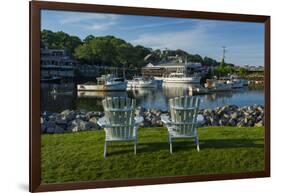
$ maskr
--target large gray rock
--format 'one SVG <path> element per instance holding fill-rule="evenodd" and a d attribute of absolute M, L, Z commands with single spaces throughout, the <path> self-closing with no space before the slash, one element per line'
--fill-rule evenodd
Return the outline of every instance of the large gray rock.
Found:
<path fill-rule="evenodd" d="M 76 119 L 72 121 L 70 126 L 66 129 L 69 131 L 76 132 L 82 131 L 93 130 L 98 128 L 98 125 L 92 122 L 88 122 L 80 119 Z"/>
<path fill-rule="evenodd" d="M 237 122 L 235 118 L 231 118 L 228 122 L 228 125 L 231 126 L 235 126 Z"/>
<path fill-rule="evenodd" d="M 142 107 L 141 108 L 140 106 L 136 108 L 135 114 L 138 116 L 143 116 L 145 111 L 146 111 L 146 109 Z"/>
<path fill-rule="evenodd" d="M 61 117 L 56 117 L 55 123 L 59 125 L 65 125 L 69 122 L 65 119 L 67 118 Z"/>
<path fill-rule="evenodd" d="M 238 113 L 237 112 L 233 112 L 231 115 L 231 119 L 237 119 L 238 117 Z"/>
<path fill-rule="evenodd" d="M 93 117 L 89 119 L 89 122 L 96 124 L 97 124 L 98 118 L 97 117 Z"/>
<path fill-rule="evenodd" d="M 86 114 L 79 114 L 77 115 L 76 115 L 75 119 L 80 119 L 84 121 L 88 121 Z"/>
<path fill-rule="evenodd" d="M 49 120 L 51 121 L 46 121 L 42 124 L 44 128 L 47 128 L 45 129 L 50 128 L 54 128 L 56 125 L 55 121 L 53 121 Z"/>
<path fill-rule="evenodd" d="M 62 116 L 64 116 L 68 115 L 71 111 L 68 109 L 65 110 L 60 113 Z"/>
<path fill-rule="evenodd" d="M 257 124 L 256 122 L 254 126 L 257 127 L 262 127 L 263 125 L 263 121 L 259 121 Z"/>
<path fill-rule="evenodd" d="M 76 116 L 76 113 L 73 111 L 69 111 L 68 113 L 63 115 L 64 119 L 68 121 L 67 122 L 74 120 Z"/>
<path fill-rule="evenodd" d="M 55 131 L 55 127 L 49 127 L 47 128 L 46 129 L 46 133 L 51 134 L 53 134 Z"/>
<path fill-rule="evenodd" d="M 44 120 L 45 121 L 43 117 L 40 117 L 40 124 L 44 124 Z"/>
<path fill-rule="evenodd" d="M 65 131 L 62 127 L 56 126 L 54 129 L 54 133 L 56 134 L 65 133 Z"/>
<path fill-rule="evenodd" d="M 94 117 L 98 116 L 96 114 L 96 112 L 90 111 L 86 113 L 86 117 L 89 121 L 92 117 Z"/>

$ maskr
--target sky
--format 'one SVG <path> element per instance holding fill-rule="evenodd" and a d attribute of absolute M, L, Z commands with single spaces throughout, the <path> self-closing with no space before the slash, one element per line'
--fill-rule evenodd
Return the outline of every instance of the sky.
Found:
<path fill-rule="evenodd" d="M 222 46 L 226 46 L 226 55 L 225 62 L 237 65 L 245 65 L 264 66 L 264 27 L 263 23 L 226 21 L 195 19 L 165 17 L 145 16 L 110 14 L 62 11 L 46 10 L 41 10 L 41 30 L 46 29 L 51 30 L 55 32 L 59 31 L 63 31 L 71 35 L 77 36 L 83 40 L 88 35 L 100 36 L 111 35 L 125 40 L 134 45 L 141 45 L 155 49 L 181 49 L 192 54 L 200 54 L 202 57 L 207 56 L 220 61 L 222 57 Z"/>

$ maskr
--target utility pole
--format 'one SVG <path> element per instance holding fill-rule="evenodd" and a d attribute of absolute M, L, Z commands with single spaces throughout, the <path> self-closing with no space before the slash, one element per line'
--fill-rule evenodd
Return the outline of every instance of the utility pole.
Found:
<path fill-rule="evenodd" d="M 221 77 L 222 70 L 223 72 L 225 69 L 225 60 L 226 46 L 222 46 L 222 59 L 220 64 L 219 77 Z"/>
<path fill-rule="evenodd" d="M 222 46 L 223 51 L 222 60 L 224 60 L 225 59 L 226 47 L 227 46 Z"/>

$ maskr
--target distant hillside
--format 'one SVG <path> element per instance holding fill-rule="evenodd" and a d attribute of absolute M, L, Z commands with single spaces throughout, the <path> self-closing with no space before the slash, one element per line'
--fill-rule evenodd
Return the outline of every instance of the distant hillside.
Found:
<path fill-rule="evenodd" d="M 62 49 L 66 48 L 70 50 L 72 54 L 75 58 L 83 63 L 87 64 L 108 66 L 121 67 L 136 68 L 140 68 L 144 66 L 148 63 L 158 63 L 171 61 L 182 62 L 198 62 L 210 66 L 216 66 L 220 64 L 214 59 L 207 57 L 202 58 L 199 54 L 191 54 L 179 49 L 175 50 L 170 50 L 168 49 L 164 50 L 148 48 L 141 45 L 137 45 L 135 46 L 124 40 L 113 36 L 102 36 L 96 37 L 92 35 L 88 36 L 83 40 L 76 36 L 72 36 L 62 31 L 56 32 L 49 30 L 42 30 L 41 33 L 41 47 L 47 46 L 53 49 Z"/>

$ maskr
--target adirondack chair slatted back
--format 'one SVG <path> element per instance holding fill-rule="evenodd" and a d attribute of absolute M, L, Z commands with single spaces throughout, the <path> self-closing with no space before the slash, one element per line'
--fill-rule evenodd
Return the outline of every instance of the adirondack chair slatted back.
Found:
<path fill-rule="evenodd" d="M 177 97 L 169 100 L 169 103 L 171 115 L 171 119 L 173 126 L 173 131 L 175 134 L 182 135 L 193 135 L 195 131 L 196 127 L 197 116 L 199 108 L 200 103 L 200 99 L 196 97 Z"/>
<path fill-rule="evenodd" d="M 123 97 L 106 97 L 102 102 L 104 110 L 105 116 L 106 121 L 108 125 L 107 128 L 107 133 L 106 133 L 110 138 L 121 139 L 127 139 L 131 138 L 135 135 L 134 130 L 134 126 L 135 120 L 134 120 L 136 104 L 136 100 L 134 99 L 127 98 Z"/>

